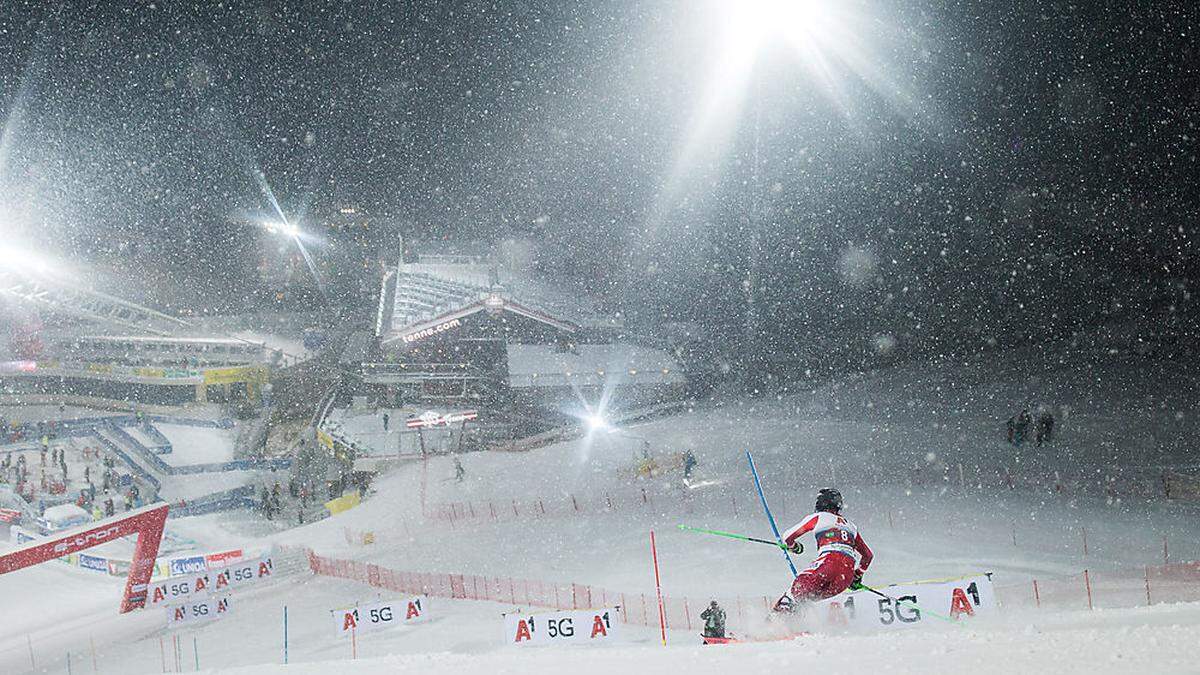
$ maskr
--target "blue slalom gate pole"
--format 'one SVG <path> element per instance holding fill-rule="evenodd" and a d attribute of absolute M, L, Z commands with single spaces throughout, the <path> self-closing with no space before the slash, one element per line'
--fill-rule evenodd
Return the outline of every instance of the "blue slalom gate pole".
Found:
<path fill-rule="evenodd" d="M 288 664 L 288 624 L 287 607 L 286 604 L 283 608 L 283 650 L 284 664 Z"/>
<path fill-rule="evenodd" d="M 758 494 L 776 540 L 780 547 L 791 571 L 793 577 L 798 575 L 797 570 L 783 541 L 772 514 L 770 510 L 762 488 L 759 476 L 751 453 L 747 450 L 746 454 Z"/>

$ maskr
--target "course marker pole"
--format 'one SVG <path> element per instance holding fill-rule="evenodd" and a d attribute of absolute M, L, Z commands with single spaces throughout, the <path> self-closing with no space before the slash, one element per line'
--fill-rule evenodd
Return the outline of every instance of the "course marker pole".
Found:
<path fill-rule="evenodd" d="M 777 542 L 791 571 L 793 577 L 798 576 L 798 571 L 793 563 L 780 534 L 775 521 L 767 503 L 761 484 L 759 476 L 751 453 L 747 450 L 746 454 L 754 480 L 757 491 Z"/>
<path fill-rule="evenodd" d="M 652 557 L 654 568 L 657 598 L 660 622 L 660 631 L 662 643 L 665 648 L 666 644 L 665 623 L 665 614 L 664 605 L 661 588 L 661 583 L 654 531 L 650 530 L 650 540 L 652 552 Z"/>

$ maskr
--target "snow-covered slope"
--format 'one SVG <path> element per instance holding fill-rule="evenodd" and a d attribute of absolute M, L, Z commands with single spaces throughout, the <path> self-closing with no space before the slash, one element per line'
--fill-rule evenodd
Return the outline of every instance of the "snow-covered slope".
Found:
<path fill-rule="evenodd" d="M 1002 442 L 1003 418 L 1030 401 L 1028 364 L 968 364 L 929 369 L 905 368 L 840 380 L 790 399 L 705 405 L 689 413 L 524 453 L 473 453 L 462 458 L 466 479 L 457 483 L 449 457 L 405 465 L 376 481 L 376 494 L 360 507 L 327 520 L 271 536 L 230 514 L 185 519 L 179 531 L 209 546 L 263 544 L 265 540 L 309 546 L 325 555 L 363 560 L 397 570 L 468 573 L 584 583 L 632 593 L 653 592 L 647 532 L 657 531 L 665 593 L 693 598 L 779 595 L 791 580 L 779 553 L 767 547 L 678 531 L 680 523 L 769 536 L 746 466 L 744 450 L 753 450 L 781 526 L 808 514 L 816 488 L 836 484 L 846 495 L 848 511 L 878 555 L 867 580 L 878 585 L 991 570 L 1005 613 L 963 629 L 933 627 L 901 634 L 811 637 L 794 643 L 696 649 L 694 633 L 674 631 L 665 650 L 650 630 L 630 626 L 628 646 L 598 651 L 514 651 L 499 645 L 500 614 L 505 604 L 434 600 L 436 621 L 359 639 L 357 668 L 370 672 L 416 667 L 434 672 L 662 671 L 679 667 L 698 672 L 752 671 L 778 667 L 881 668 L 898 672 L 1024 671 L 1119 672 L 1151 665 L 1162 672 L 1186 672 L 1200 605 L 1182 604 L 1138 608 L 1142 566 L 1162 563 L 1165 538 L 1171 560 L 1200 559 L 1200 521 L 1194 508 L 1161 499 L 1036 487 L 1006 488 L 993 466 L 1000 461 L 1016 474 L 1104 471 L 1105 454 L 1085 452 L 1096 438 L 1122 439 L 1121 429 L 1162 416 L 1162 408 L 1144 394 L 1169 365 L 1129 369 L 1118 362 L 1080 377 L 1068 369 L 1037 374 L 1048 404 L 1070 407 L 1054 446 L 1016 450 Z M 299 573 L 236 597 L 236 612 L 222 621 L 182 634 L 186 644 L 195 636 L 202 668 L 275 663 L 282 658 L 282 608 L 288 605 L 292 637 L 291 670 L 314 673 L 349 667 L 350 646 L 335 639 L 327 610 L 379 596 L 379 588 Z M 161 617 L 113 617 L 117 596 L 110 588 L 112 607 L 56 589 L 50 572 L 40 568 L 0 577 L 0 593 L 32 606 L 35 592 L 89 618 L 88 632 L 119 643 L 101 658 L 100 672 L 145 672 L 160 669 Z M 81 651 L 89 633 L 69 626 L 49 628 L 31 623 L 35 652 L 62 671 L 67 647 Z M 692 449 L 700 463 L 689 488 L 675 469 L 655 478 L 635 477 L 645 446 L 664 468 L 682 451 Z M 0 644 L 0 669 L 28 667 L 21 622 L 4 616 L 11 638 Z M 1162 396 L 1187 417 L 1193 405 L 1189 388 L 1160 377 Z M 1200 583 L 1155 589 L 1155 600 L 1198 598 Z M 1079 575 L 1084 568 L 1092 572 L 1097 610 L 1089 613 Z M 1032 579 L 1042 581 L 1044 607 L 1030 608 Z M 375 534 L 373 545 L 350 544 L 346 532 Z M 453 516 L 422 518 L 422 495 L 428 512 Z"/>

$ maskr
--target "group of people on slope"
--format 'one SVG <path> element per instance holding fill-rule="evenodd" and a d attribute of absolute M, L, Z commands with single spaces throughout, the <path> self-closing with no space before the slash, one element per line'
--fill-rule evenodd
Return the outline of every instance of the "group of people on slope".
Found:
<path fill-rule="evenodd" d="M 1007 443 L 1020 448 L 1028 439 L 1032 430 L 1037 448 L 1052 441 L 1056 423 L 1056 419 L 1048 406 L 1037 406 L 1036 419 L 1027 408 L 1009 418 L 1006 423 Z"/>

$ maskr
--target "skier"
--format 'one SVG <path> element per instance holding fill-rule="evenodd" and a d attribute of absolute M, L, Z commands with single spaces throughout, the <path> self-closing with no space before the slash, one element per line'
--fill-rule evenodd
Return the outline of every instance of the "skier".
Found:
<path fill-rule="evenodd" d="M 462 482 L 465 477 L 465 470 L 460 461 L 456 456 L 454 459 L 455 474 L 455 478 L 456 482 Z"/>
<path fill-rule="evenodd" d="M 873 559 L 873 554 L 859 534 L 856 526 L 841 514 L 843 502 L 840 492 L 835 489 L 825 488 L 820 490 L 815 503 L 815 512 L 787 531 L 783 537 L 784 544 L 793 552 L 799 554 L 804 550 L 798 538 L 812 531 L 817 543 L 817 558 L 796 576 L 791 588 L 791 596 L 784 594 L 775 605 L 776 611 L 792 611 L 794 602 L 813 602 L 832 597 L 847 589 L 858 585 Z"/>
<path fill-rule="evenodd" d="M 701 619 L 705 621 L 703 633 L 703 638 L 726 638 L 725 625 L 725 620 L 726 616 L 725 612 L 718 604 L 716 600 L 712 600 L 708 609 L 704 610 L 701 614 Z"/>

